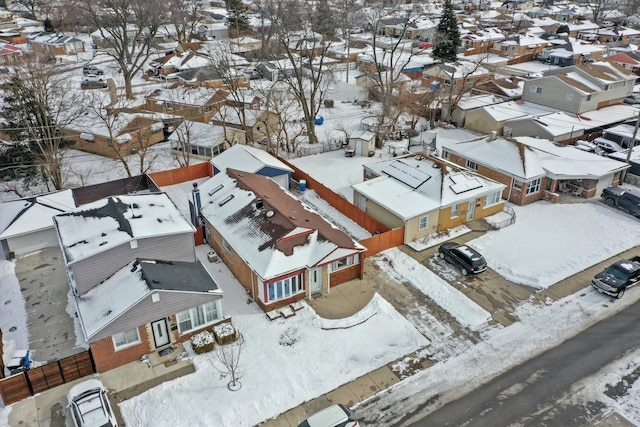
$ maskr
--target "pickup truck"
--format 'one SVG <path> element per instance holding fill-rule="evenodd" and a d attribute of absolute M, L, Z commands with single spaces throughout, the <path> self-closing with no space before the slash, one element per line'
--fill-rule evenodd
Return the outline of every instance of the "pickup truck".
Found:
<path fill-rule="evenodd" d="M 640 191 L 633 189 L 627 189 L 623 187 L 613 186 L 615 187 L 609 187 L 604 189 L 601 196 L 603 200 L 608 206 L 617 207 L 627 211 L 635 216 L 640 217 Z"/>
<path fill-rule="evenodd" d="M 631 286 L 637 284 L 640 279 L 640 255 L 627 260 L 621 260 L 609 266 L 602 272 L 596 275 L 592 282 L 592 286 L 600 292 L 620 299 L 624 294 L 626 289 Z"/>

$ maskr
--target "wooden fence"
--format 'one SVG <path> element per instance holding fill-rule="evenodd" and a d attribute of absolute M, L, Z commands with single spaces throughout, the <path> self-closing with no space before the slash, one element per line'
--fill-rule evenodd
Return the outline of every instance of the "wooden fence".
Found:
<path fill-rule="evenodd" d="M 210 162 L 204 162 L 193 165 L 159 172 L 148 173 L 148 175 L 155 183 L 158 187 L 176 184 L 200 178 L 209 177 L 213 175 L 212 168 Z"/>
<path fill-rule="evenodd" d="M 58 360 L 42 366 L 32 368 L 19 374 L 14 375 L 0 380 L 0 395 L 6 406 L 54 387 L 92 374 L 96 372 L 95 366 L 90 350 Z"/>
<path fill-rule="evenodd" d="M 365 258 L 376 254 L 387 249 L 399 246 L 404 243 L 404 227 L 394 229 L 390 229 L 385 225 L 376 220 L 344 198 L 322 184 L 294 165 L 279 157 L 277 158 L 294 170 L 293 179 L 299 182 L 302 179 L 306 180 L 306 185 L 309 189 L 313 189 L 319 196 L 344 215 L 351 219 L 369 232 L 374 235 L 371 237 L 358 242 L 368 249 L 364 256 Z"/>

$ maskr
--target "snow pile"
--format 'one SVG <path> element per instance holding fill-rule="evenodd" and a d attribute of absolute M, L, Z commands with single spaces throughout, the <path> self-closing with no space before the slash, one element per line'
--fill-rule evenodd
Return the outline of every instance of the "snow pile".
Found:
<path fill-rule="evenodd" d="M 3 357 L 5 366 L 9 362 L 15 350 L 28 348 L 28 340 L 27 317 L 24 298 L 22 296 L 19 283 L 15 274 L 15 263 L 10 261 L 0 261 L 0 325 L 3 335 L 3 349 L 4 353 Z"/>

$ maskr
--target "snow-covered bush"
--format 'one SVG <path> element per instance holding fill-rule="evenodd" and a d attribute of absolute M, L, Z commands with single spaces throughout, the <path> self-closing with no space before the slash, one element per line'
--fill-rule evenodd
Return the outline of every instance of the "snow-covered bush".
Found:
<path fill-rule="evenodd" d="M 223 345 L 235 341 L 237 338 L 237 333 L 235 328 L 231 322 L 223 322 L 213 327 L 213 332 L 215 336 L 216 340 L 218 344 Z"/>
<path fill-rule="evenodd" d="M 190 339 L 192 347 L 196 354 L 201 354 L 213 350 L 215 342 L 214 336 L 208 331 L 203 331 L 199 333 L 194 335 Z"/>

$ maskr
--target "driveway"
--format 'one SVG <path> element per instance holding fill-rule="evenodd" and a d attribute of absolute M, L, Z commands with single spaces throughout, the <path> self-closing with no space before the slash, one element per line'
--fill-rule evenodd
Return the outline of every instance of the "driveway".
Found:
<path fill-rule="evenodd" d="M 30 255 L 16 259 L 15 270 L 25 302 L 29 334 L 29 347 L 32 352 L 32 360 L 44 363 L 76 354 L 83 350 L 76 347 L 76 336 L 74 328 L 74 320 L 66 310 L 68 303 L 69 284 L 62 260 L 62 255 L 59 248 L 47 248 Z"/>

